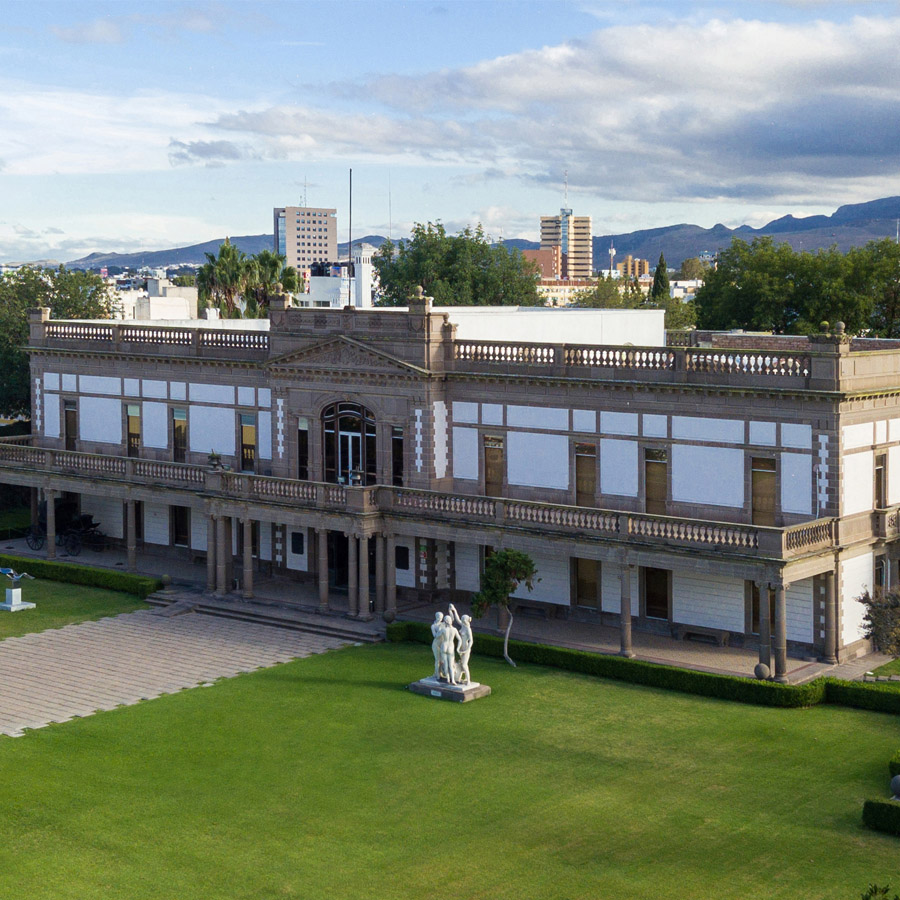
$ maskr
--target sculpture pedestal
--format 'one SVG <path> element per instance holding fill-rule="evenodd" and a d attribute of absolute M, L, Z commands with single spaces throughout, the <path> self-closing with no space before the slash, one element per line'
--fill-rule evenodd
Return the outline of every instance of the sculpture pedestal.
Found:
<path fill-rule="evenodd" d="M 408 685 L 408 689 L 414 693 L 432 697 L 436 699 L 448 700 L 456 702 L 466 702 L 486 696 L 491 693 L 491 687 L 475 682 L 467 684 L 453 685 L 430 676 Z"/>
<path fill-rule="evenodd" d="M 35 608 L 35 603 L 21 601 L 21 588 L 8 588 L 6 591 L 6 603 L 0 603 L 0 610 L 11 611 L 17 611 Z"/>

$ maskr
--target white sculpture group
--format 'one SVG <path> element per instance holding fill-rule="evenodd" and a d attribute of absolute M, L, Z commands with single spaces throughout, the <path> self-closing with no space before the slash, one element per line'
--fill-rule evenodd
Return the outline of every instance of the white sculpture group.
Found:
<path fill-rule="evenodd" d="M 439 611 L 435 613 L 435 619 L 431 627 L 434 638 L 432 645 L 435 662 L 434 679 L 453 685 L 470 684 L 469 661 L 473 644 L 473 635 L 471 627 L 471 617 L 467 615 L 460 617 L 454 606 L 450 604 L 449 613 L 445 615 Z"/>

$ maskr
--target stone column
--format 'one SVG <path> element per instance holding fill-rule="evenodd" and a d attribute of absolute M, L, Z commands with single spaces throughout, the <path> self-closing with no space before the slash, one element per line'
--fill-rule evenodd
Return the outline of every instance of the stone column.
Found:
<path fill-rule="evenodd" d="M 348 534 L 348 616 L 357 616 L 359 611 L 358 596 L 358 541 L 355 534 Z"/>
<path fill-rule="evenodd" d="M 824 615 L 824 645 L 823 662 L 833 665 L 837 663 L 836 651 L 837 647 L 837 614 L 835 590 L 835 574 L 833 570 L 824 574 L 825 588 Z"/>
<path fill-rule="evenodd" d="M 323 614 L 329 611 L 329 580 L 328 557 L 328 529 L 317 529 L 317 555 L 319 600 L 318 611 Z"/>
<path fill-rule="evenodd" d="M 375 614 L 379 615 L 383 614 L 385 607 L 385 540 L 383 534 L 378 534 L 375 539 L 376 545 L 375 598 Z"/>
<path fill-rule="evenodd" d="M 387 616 L 391 619 L 395 618 L 397 610 L 396 569 L 396 536 L 388 533 L 386 541 L 386 558 L 385 611 Z"/>
<path fill-rule="evenodd" d="M 127 555 L 127 570 L 130 572 L 136 572 L 137 568 L 136 563 L 136 534 L 135 511 L 135 501 L 129 498 L 126 502 L 126 524 L 125 532 Z"/>
<path fill-rule="evenodd" d="M 359 578 L 358 591 L 359 595 L 358 616 L 362 619 L 369 619 L 371 615 L 370 606 L 369 547 L 369 538 L 362 535 L 359 539 Z"/>
<path fill-rule="evenodd" d="M 47 559 L 56 559 L 56 531 L 55 504 L 56 492 L 45 490 L 46 514 L 46 529 L 47 551 Z"/>
<path fill-rule="evenodd" d="M 764 581 L 755 581 L 759 599 L 759 663 L 767 666 L 771 674 L 772 669 L 771 650 L 771 632 L 770 623 L 771 619 L 770 606 L 770 590 L 769 583 Z"/>
<path fill-rule="evenodd" d="M 226 554 L 230 552 L 230 548 L 226 549 L 227 532 L 226 527 L 226 516 L 220 514 L 216 519 L 216 548 L 215 552 L 216 574 L 216 595 L 222 597 L 226 595 L 230 587 L 227 583 L 228 568 Z"/>
<path fill-rule="evenodd" d="M 775 681 L 781 683 L 787 683 L 786 672 L 787 668 L 786 641 L 786 592 L 789 585 L 777 583 L 773 585 L 775 594 L 775 620 L 773 649 L 775 668 Z"/>
<path fill-rule="evenodd" d="M 207 592 L 214 592 L 216 588 L 216 516 L 209 514 L 207 522 L 207 554 L 206 558 L 207 568 Z"/>
<path fill-rule="evenodd" d="M 620 577 L 620 655 L 629 658 L 634 656 L 632 648 L 631 593 L 631 577 L 634 566 L 625 564 L 621 566 Z"/>
<path fill-rule="evenodd" d="M 242 592 L 243 599 L 252 599 L 254 595 L 253 592 L 253 571 L 252 548 L 252 519 L 246 517 L 242 520 L 243 530 L 243 559 Z"/>

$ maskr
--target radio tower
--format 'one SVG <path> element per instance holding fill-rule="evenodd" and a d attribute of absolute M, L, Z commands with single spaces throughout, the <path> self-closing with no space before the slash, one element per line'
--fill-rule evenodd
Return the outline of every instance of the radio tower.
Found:
<path fill-rule="evenodd" d="M 614 260 L 616 253 L 612 239 L 611 241 L 609 251 L 610 263 L 609 270 L 610 278 L 614 277 L 613 276 L 614 266 Z"/>

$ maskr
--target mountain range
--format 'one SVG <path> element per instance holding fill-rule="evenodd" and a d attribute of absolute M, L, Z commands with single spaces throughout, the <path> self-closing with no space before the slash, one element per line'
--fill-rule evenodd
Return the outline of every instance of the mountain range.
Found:
<path fill-rule="evenodd" d="M 729 245 L 734 237 L 749 241 L 756 237 L 770 236 L 777 242 L 788 242 L 794 249 L 812 251 L 834 245 L 843 252 L 872 240 L 896 237 L 900 215 L 900 195 L 861 203 L 841 206 L 831 216 L 819 215 L 799 218 L 789 215 L 774 220 L 759 228 L 743 225 L 733 229 L 719 223 L 709 229 L 687 223 L 626 233 L 593 236 L 593 252 L 595 268 L 606 267 L 610 245 L 615 247 L 617 260 L 621 262 L 625 255 L 648 259 L 654 266 L 662 252 L 669 267 L 678 267 L 685 258 L 698 256 L 705 251 L 712 254 Z M 203 264 L 206 253 L 216 253 L 223 239 L 217 239 L 186 247 L 135 253 L 96 253 L 65 263 L 69 268 L 95 269 L 105 266 L 137 267 L 148 266 L 152 268 Z M 248 235 L 228 238 L 244 253 L 253 254 L 272 247 L 273 235 Z M 520 249 L 536 249 L 540 243 L 521 239 L 509 239 L 503 245 Z M 379 235 L 368 235 L 353 240 L 379 246 L 387 239 Z M 338 255 L 347 255 L 347 242 L 338 245 Z"/>

